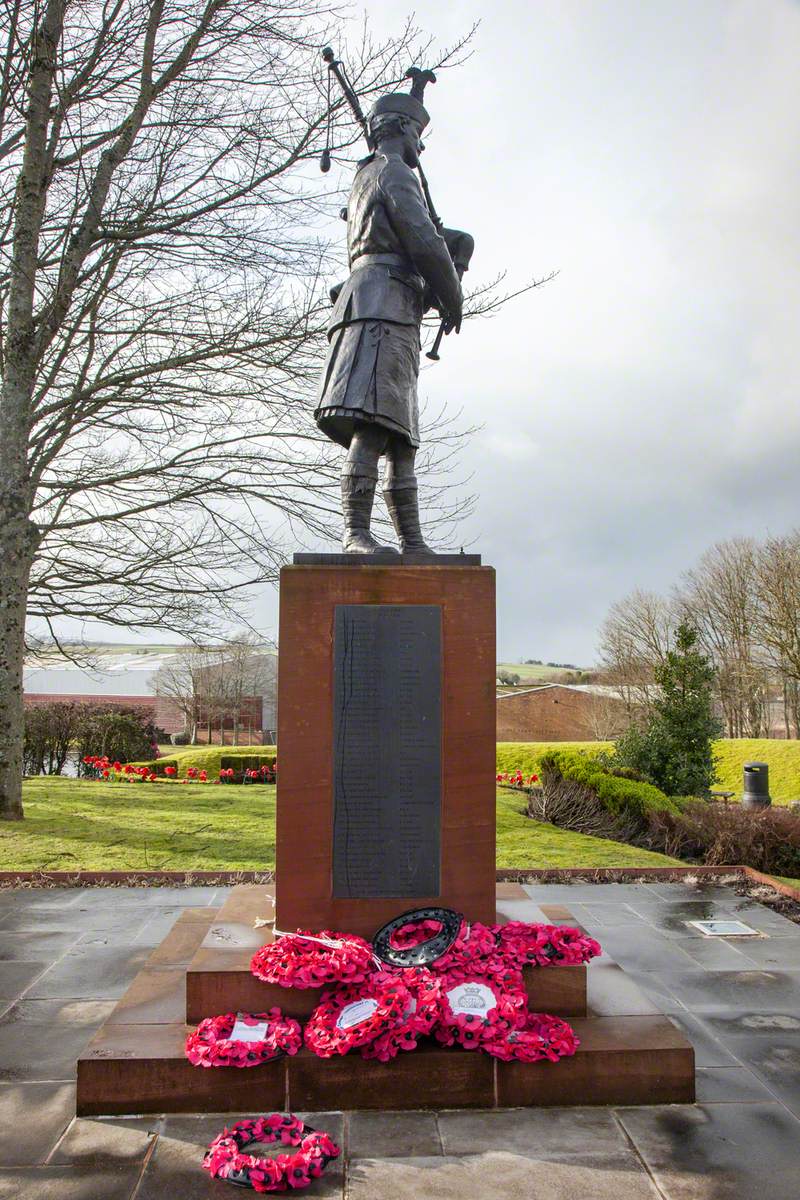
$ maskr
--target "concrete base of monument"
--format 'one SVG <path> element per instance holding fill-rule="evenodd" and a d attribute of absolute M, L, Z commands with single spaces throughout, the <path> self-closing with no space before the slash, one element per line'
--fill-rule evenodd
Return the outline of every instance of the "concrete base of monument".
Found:
<path fill-rule="evenodd" d="M 210 922 L 189 909 L 152 955 L 78 1062 L 77 1110 L 79 1115 L 288 1110 L 385 1109 L 684 1103 L 694 1101 L 694 1052 L 682 1033 L 652 1006 L 620 968 L 605 956 L 586 967 L 553 967 L 525 972 L 531 1009 L 568 1017 L 582 1044 L 575 1056 L 556 1063 L 504 1063 L 483 1054 L 429 1043 L 386 1064 L 362 1059 L 357 1052 L 324 1060 L 307 1051 L 252 1069 L 204 1069 L 191 1066 L 183 1055 L 186 1033 L 204 1017 L 233 1010 L 262 1011 L 278 1003 L 285 1013 L 304 1019 L 315 1005 L 319 993 L 262 985 L 249 974 L 248 964 L 254 950 L 272 937 L 268 927 L 254 928 L 254 921 L 269 917 L 271 905 L 267 887 L 240 884 Z M 500 921 L 510 917 L 515 899 L 528 899 L 519 884 L 499 884 L 497 906 Z M 562 906 L 544 906 L 541 921 L 576 924 Z"/>

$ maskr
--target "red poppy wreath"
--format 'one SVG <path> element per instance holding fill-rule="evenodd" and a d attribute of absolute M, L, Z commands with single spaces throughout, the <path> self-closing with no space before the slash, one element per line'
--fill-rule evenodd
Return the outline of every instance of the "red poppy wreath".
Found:
<path fill-rule="evenodd" d="M 203 1165 L 210 1175 L 261 1193 L 284 1191 L 304 1188 L 321 1175 L 328 1163 L 341 1152 L 327 1133 L 316 1131 L 293 1115 L 276 1113 L 269 1116 L 240 1121 L 217 1136 L 204 1156 Z M 269 1158 L 241 1153 L 243 1147 L 255 1143 L 277 1143 L 296 1147 L 296 1152 Z"/>
<path fill-rule="evenodd" d="M 474 974 L 464 978 L 460 972 L 455 976 L 446 976 L 442 981 L 442 1016 L 435 1032 L 436 1039 L 447 1047 L 457 1043 L 467 1049 L 479 1049 L 485 1042 L 496 1041 L 500 1034 L 524 1026 L 527 998 L 518 976 L 499 983 L 495 976 Z"/>
<path fill-rule="evenodd" d="M 482 1045 L 482 1049 L 491 1055 L 506 1061 L 516 1060 L 529 1063 L 545 1059 L 555 1062 L 561 1057 L 574 1055 L 580 1043 L 572 1028 L 561 1018 L 545 1014 L 527 1013 L 524 1028 L 508 1030 L 500 1033 L 497 1038 Z"/>
<path fill-rule="evenodd" d="M 372 946 L 361 937 L 325 930 L 315 934 L 308 931 L 281 934 L 276 940 L 261 947 L 251 959 L 251 972 L 261 981 L 289 988 L 316 988 L 335 983 L 357 984 L 365 980 L 374 968 Z"/>
<path fill-rule="evenodd" d="M 525 965 L 547 966 L 552 965 L 570 965 L 584 963 L 601 953 L 601 947 L 596 941 L 576 928 L 515 921 L 510 921 L 506 925 L 494 927 L 499 947 L 508 962 L 520 968 Z"/>
<path fill-rule="evenodd" d="M 186 1057 L 194 1066 L 209 1067 L 232 1066 L 242 1068 L 256 1066 L 287 1054 L 296 1054 L 302 1044 L 301 1028 L 297 1021 L 283 1016 L 280 1008 L 274 1007 L 267 1012 L 254 1014 L 230 1013 L 204 1019 L 193 1033 L 188 1036 L 185 1046 Z"/>
<path fill-rule="evenodd" d="M 320 1002 L 305 1027 L 305 1044 L 320 1057 L 330 1057 L 336 1054 L 344 1055 L 352 1049 L 365 1046 L 398 1027 L 411 1007 L 412 994 L 399 977 L 385 972 L 377 972 L 361 985 L 354 987 L 342 987 L 324 992 Z"/>
<path fill-rule="evenodd" d="M 410 1051 L 416 1048 L 419 1037 L 430 1034 L 441 1019 L 441 1004 L 442 988 L 441 981 L 425 967 L 400 969 L 396 974 L 409 993 L 409 999 L 402 1017 L 397 1024 L 361 1048 L 362 1057 L 387 1062 L 396 1057 L 400 1051 Z"/>

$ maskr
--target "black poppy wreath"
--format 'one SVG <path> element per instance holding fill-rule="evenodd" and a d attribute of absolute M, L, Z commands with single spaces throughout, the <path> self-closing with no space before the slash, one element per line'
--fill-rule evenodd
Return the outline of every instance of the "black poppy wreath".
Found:
<path fill-rule="evenodd" d="M 274 1113 L 269 1116 L 243 1120 L 222 1131 L 209 1146 L 202 1164 L 211 1176 L 263 1193 L 304 1188 L 321 1175 L 330 1161 L 340 1153 L 339 1148 L 326 1133 L 315 1130 L 291 1114 Z M 278 1143 L 296 1148 L 293 1153 L 270 1158 L 242 1153 L 243 1148 L 252 1144 Z"/>

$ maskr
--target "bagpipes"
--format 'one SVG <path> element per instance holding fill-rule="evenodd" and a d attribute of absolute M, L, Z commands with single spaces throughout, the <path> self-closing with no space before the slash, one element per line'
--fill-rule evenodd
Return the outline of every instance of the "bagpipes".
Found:
<path fill-rule="evenodd" d="M 347 75 L 344 65 L 341 60 L 337 60 L 331 47 L 324 47 L 322 57 L 328 68 L 329 91 L 328 100 L 328 143 L 321 154 L 320 168 L 326 174 L 331 165 L 330 142 L 330 76 L 335 77 L 351 110 L 362 129 L 369 151 L 374 151 L 374 143 L 369 131 L 369 126 L 354 88 Z M 467 271 L 474 251 L 474 239 L 466 232 L 445 227 L 435 208 L 426 176 L 419 162 L 417 169 L 428 212 L 435 227 L 444 240 L 459 278 Z M 411 96 L 422 104 L 426 84 L 437 82 L 433 71 L 412 67 L 406 71 L 406 77 L 412 79 Z M 437 362 L 440 357 L 439 351 L 443 337 L 452 331 L 454 326 L 446 317 L 442 317 L 435 339 L 426 357 Z"/>

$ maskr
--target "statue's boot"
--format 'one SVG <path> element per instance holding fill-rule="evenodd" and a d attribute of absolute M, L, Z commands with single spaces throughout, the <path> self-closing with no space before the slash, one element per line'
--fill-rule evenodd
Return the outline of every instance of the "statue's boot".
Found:
<path fill-rule="evenodd" d="M 418 490 L 415 482 L 413 486 L 391 487 L 384 489 L 384 497 L 390 517 L 400 542 L 401 553 L 412 553 L 435 557 L 435 553 L 425 542 L 421 533 L 418 502 Z"/>
<path fill-rule="evenodd" d="M 382 553 L 397 554 L 393 547 L 383 545 L 374 538 L 370 531 L 370 523 L 376 485 L 376 481 L 365 476 L 347 475 L 342 478 L 342 505 L 344 520 L 343 549 L 344 553 L 360 553 L 365 554 Z"/>

